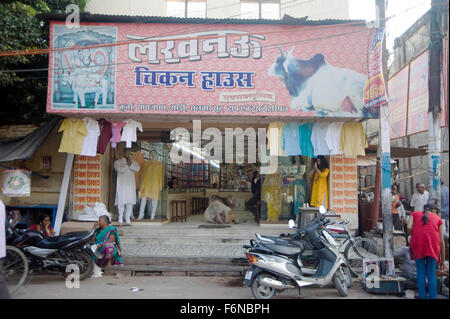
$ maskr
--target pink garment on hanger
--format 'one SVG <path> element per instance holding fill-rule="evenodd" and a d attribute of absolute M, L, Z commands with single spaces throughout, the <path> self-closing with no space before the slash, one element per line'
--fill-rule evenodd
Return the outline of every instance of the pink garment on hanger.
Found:
<path fill-rule="evenodd" d="M 114 148 L 116 147 L 116 143 L 121 141 L 121 129 L 127 124 L 124 122 L 111 122 L 112 130 L 112 137 L 110 141 L 111 143 L 111 147 Z"/>

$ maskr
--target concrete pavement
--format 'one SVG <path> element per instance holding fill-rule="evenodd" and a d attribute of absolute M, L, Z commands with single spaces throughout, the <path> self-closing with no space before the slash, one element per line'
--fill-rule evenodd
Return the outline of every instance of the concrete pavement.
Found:
<path fill-rule="evenodd" d="M 20 289 L 13 298 L 18 299 L 135 299 L 252 299 L 250 288 L 242 287 L 242 278 L 230 277 L 202 277 L 180 276 L 118 276 L 108 275 L 100 278 L 81 281 L 79 288 L 67 288 L 63 276 L 40 274 L 34 276 L 31 282 Z M 287 290 L 276 297 L 282 299 L 320 299 L 339 298 L 336 288 L 330 287 L 324 288 L 302 288 L 302 297 L 298 296 L 298 290 Z M 354 283 L 349 293 L 348 299 L 404 299 L 400 297 L 385 295 L 372 295 L 363 291 L 360 284 Z M 141 289 L 135 292 L 129 289 L 134 287 Z"/>

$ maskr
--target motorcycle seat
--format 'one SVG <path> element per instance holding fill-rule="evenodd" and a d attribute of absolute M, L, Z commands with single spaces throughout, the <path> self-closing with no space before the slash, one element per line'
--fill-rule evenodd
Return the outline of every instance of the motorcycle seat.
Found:
<path fill-rule="evenodd" d="M 286 239 L 281 238 L 272 236 L 265 236 L 259 235 L 261 240 L 262 240 L 264 244 L 264 241 L 270 242 L 271 241 L 276 244 L 281 245 L 289 245 L 289 244 Z"/>
<path fill-rule="evenodd" d="M 265 247 L 279 254 L 288 256 L 292 256 L 297 255 L 302 252 L 302 249 L 299 247 L 287 244 L 280 245 L 276 244 L 264 244 Z"/>
<path fill-rule="evenodd" d="M 37 246 L 35 247 L 50 249 L 58 249 L 63 247 L 73 242 L 86 240 L 90 237 L 90 233 L 88 232 L 72 232 L 64 235 L 51 237 L 47 237 L 34 246 Z"/>

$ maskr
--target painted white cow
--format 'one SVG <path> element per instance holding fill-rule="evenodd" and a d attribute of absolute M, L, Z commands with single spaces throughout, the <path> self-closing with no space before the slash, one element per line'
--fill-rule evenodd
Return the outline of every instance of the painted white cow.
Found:
<path fill-rule="evenodd" d="M 314 110 L 320 116 L 349 116 L 349 114 L 356 116 L 362 116 L 364 108 L 363 93 L 367 78 L 366 76 L 350 69 L 340 68 L 334 66 L 326 62 L 323 54 L 316 54 L 309 60 L 299 60 L 292 55 L 293 48 L 285 54 L 280 47 L 281 54 L 268 70 L 269 75 L 275 76 L 281 79 L 288 90 L 292 98 L 290 107 L 296 110 L 300 109 L 306 112 Z"/>

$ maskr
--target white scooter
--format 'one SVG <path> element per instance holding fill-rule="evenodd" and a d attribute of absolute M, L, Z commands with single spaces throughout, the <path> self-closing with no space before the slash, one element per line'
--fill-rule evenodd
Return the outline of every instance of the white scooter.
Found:
<path fill-rule="evenodd" d="M 339 252 L 336 247 L 327 240 L 320 234 L 319 230 L 331 221 L 323 217 L 327 210 L 322 206 L 320 210 L 321 216 L 315 219 L 290 238 L 282 239 L 266 239 L 262 236 L 259 236 L 260 243 L 243 246 L 247 249 L 246 256 L 252 268 L 246 272 L 244 286 L 251 287 L 252 294 L 257 299 L 270 299 L 274 297 L 277 291 L 298 288 L 310 286 L 328 286 L 332 281 L 340 296 L 347 296 L 348 292 L 346 269 L 346 260 Z M 304 249 L 304 241 L 310 243 L 319 262 L 319 266 L 313 275 L 304 273 L 301 255 Z M 295 221 L 289 220 L 289 228 L 295 228 Z"/>

